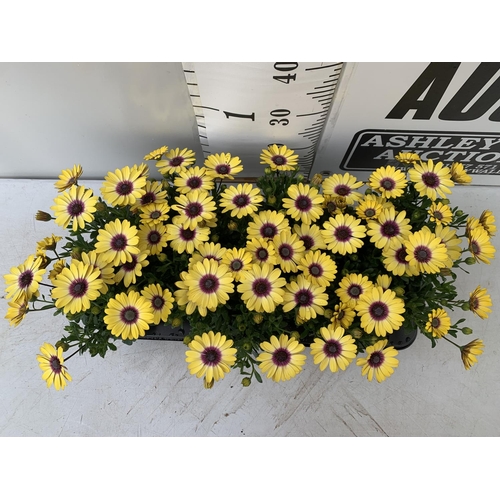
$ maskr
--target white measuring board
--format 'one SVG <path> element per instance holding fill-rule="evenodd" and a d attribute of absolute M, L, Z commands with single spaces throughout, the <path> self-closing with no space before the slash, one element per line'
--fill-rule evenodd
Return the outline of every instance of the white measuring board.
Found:
<path fill-rule="evenodd" d="M 310 174 L 321 135 L 323 131 L 343 66 L 341 62 L 268 62 L 264 63 L 183 63 L 184 72 L 197 123 L 201 145 L 205 157 L 217 153 L 229 153 L 240 158 L 244 167 L 242 178 L 256 178 L 262 175 L 265 165 L 260 164 L 260 152 L 271 144 L 284 144 L 298 154 L 301 173 L 308 178 Z"/>

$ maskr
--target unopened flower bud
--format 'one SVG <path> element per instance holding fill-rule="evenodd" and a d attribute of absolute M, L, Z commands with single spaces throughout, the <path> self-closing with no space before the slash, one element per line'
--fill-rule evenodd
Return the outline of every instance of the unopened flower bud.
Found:
<path fill-rule="evenodd" d="M 93 305 L 90 310 L 91 314 L 96 315 L 97 315 L 101 312 L 101 308 L 96 305 Z"/>
<path fill-rule="evenodd" d="M 270 174 L 272 173 L 272 169 L 270 167 L 266 167 L 264 170 L 265 174 L 269 175 Z"/>
<path fill-rule="evenodd" d="M 300 174 L 298 175 L 297 175 L 296 179 L 300 182 L 302 182 L 304 180 L 304 176 Z"/>
<path fill-rule="evenodd" d="M 251 382 L 251 379 L 248 377 L 244 377 L 241 382 L 244 387 L 246 387 L 250 386 Z"/>
<path fill-rule="evenodd" d="M 441 268 L 440 271 L 440 275 L 443 276 L 451 276 L 452 274 L 451 270 L 448 268 Z"/>
<path fill-rule="evenodd" d="M 161 253 L 157 255 L 158 260 L 161 262 L 165 262 L 167 259 L 168 258 L 166 254 L 165 253 Z"/>
<path fill-rule="evenodd" d="M 473 333 L 473 330 L 472 329 L 468 327 L 464 327 L 462 330 L 462 333 L 466 335 L 469 335 Z"/>
<path fill-rule="evenodd" d="M 468 257 L 465 259 L 465 263 L 468 265 L 472 265 L 476 263 L 476 261 L 474 257 Z"/>
<path fill-rule="evenodd" d="M 102 202 L 97 202 L 95 206 L 95 207 L 98 212 L 102 212 L 107 210 L 108 208 L 106 204 Z"/>
<path fill-rule="evenodd" d="M 367 188 L 365 191 L 365 194 L 373 194 L 373 190 L 371 188 Z"/>
<path fill-rule="evenodd" d="M 275 204 L 277 200 L 275 196 L 273 195 L 272 195 L 267 198 L 267 202 L 272 205 L 274 205 Z"/>
<path fill-rule="evenodd" d="M 211 239 L 212 242 L 217 243 L 219 240 L 219 235 L 217 234 L 212 234 L 210 239 Z"/>
<path fill-rule="evenodd" d="M 461 309 L 464 311 L 469 311 L 470 309 L 470 304 L 468 302 L 464 302 L 461 306 Z"/>
<path fill-rule="evenodd" d="M 295 323 L 298 327 L 299 326 L 305 323 L 306 320 L 299 316 L 301 315 L 297 314 L 295 319 Z"/>
<path fill-rule="evenodd" d="M 463 216 L 464 214 L 465 213 L 461 210 L 457 210 L 455 213 L 456 216 L 459 217 Z"/>
<path fill-rule="evenodd" d="M 252 343 L 250 342 L 245 342 L 243 345 L 243 349 L 247 351 L 251 351 L 252 347 Z"/>
<path fill-rule="evenodd" d="M 205 389 L 211 389 L 213 387 L 215 380 L 213 377 L 210 383 L 207 382 L 206 377 L 204 379 L 204 385 Z"/>
<path fill-rule="evenodd" d="M 405 292 L 404 288 L 399 286 L 397 288 L 396 286 L 393 290 L 397 297 L 403 297 Z"/>
<path fill-rule="evenodd" d="M 253 320 L 255 324 L 261 324 L 264 318 L 262 314 L 260 313 L 255 313 L 253 316 Z"/>
<path fill-rule="evenodd" d="M 69 344 L 61 340 L 57 342 L 56 342 L 55 346 L 57 350 L 60 346 L 62 348 L 63 352 L 66 352 L 69 348 Z"/>
<path fill-rule="evenodd" d="M 233 231 L 237 230 L 238 226 L 238 224 L 234 221 L 230 221 L 228 224 L 228 229 L 232 231 Z"/>
<path fill-rule="evenodd" d="M 178 327 L 182 326 L 183 322 L 182 319 L 178 318 L 173 318 L 171 324 L 174 328 L 178 328 Z"/>
<path fill-rule="evenodd" d="M 48 213 L 43 211 L 38 210 L 35 216 L 35 218 L 36 220 L 41 221 L 48 221 L 52 220 L 52 216 Z"/>
<path fill-rule="evenodd" d="M 300 341 L 300 333 L 298 331 L 294 331 L 290 333 L 290 338 L 292 338 L 298 341 Z"/>
<path fill-rule="evenodd" d="M 74 260 L 81 260 L 81 255 L 82 251 L 80 248 L 76 247 L 72 250 L 71 254 L 71 258 Z"/>
<path fill-rule="evenodd" d="M 450 204 L 450 200 L 446 198 L 441 199 L 439 201 L 444 205 L 448 205 Z"/>
<path fill-rule="evenodd" d="M 354 328 L 351 330 L 349 330 L 349 333 L 352 337 L 356 339 L 360 339 L 363 335 L 363 330 L 359 328 Z"/>
<path fill-rule="evenodd" d="M 333 316 L 333 310 L 329 309 L 325 309 L 324 312 L 324 317 L 327 319 L 331 319 Z"/>
<path fill-rule="evenodd" d="M 183 338 L 183 344 L 187 346 L 189 345 L 192 340 L 192 338 L 188 335 Z"/>
<path fill-rule="evenodd" d="M 321 185 L 323 181 L 323 176 L 320 174 L 318 173 L 314 175 L 311 181 L 311 184 L 314 186 L 319 186 Z"/>

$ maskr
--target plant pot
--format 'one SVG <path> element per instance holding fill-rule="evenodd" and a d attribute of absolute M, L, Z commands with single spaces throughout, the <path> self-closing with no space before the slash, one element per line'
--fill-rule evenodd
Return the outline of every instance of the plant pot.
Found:
<path fill-rule="evenodd" d="M 170 325 L 155 325 L 151 326 L 149 330 L 147 330 L 144 337 L 139 337 L 139 339 L 150 340 L 183 341 L 184 337 L 190 333 L 190 327 L 189 323 L 185 322 L 182 327 L 175 328 Z"/>
<path fill-rule="evenodd" d="M 387 336 L 388 344 L 393 346 L 396 350 L 402 350 L 407 348 L 412 345 L 416 338 L 419 330 L 415 327 L 414 328 L 408 327 L 403 327 L 398 330 Z"/>

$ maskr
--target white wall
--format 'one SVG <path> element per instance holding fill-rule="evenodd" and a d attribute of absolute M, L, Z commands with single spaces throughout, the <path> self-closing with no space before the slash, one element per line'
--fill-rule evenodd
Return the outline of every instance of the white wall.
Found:
<path fill-rule="evenodd" d="M 102 178 L 108 171 L 142 161 L 144 155 L 163 145 L 193 149 L 202 158 L 194 115 L 185 81 L 181 63 L 0 63 L 0 178 L 56 178 L 62 170 L 79 163 L 83 166 L 85 178 Z"/>

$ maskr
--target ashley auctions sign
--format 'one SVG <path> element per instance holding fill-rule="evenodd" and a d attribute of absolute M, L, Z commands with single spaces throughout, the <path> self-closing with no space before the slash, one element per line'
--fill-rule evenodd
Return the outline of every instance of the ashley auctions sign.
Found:
<path fill-rule="evenodd" d="M 500 185 L 500 63 L 346 63 L 329 118 L 329 123 L 318 150 L 313 173 L 324 171 L 341 172 L 352 171 L 360 179 L 368 177 L 370 172 L 381 166 L 395 164 L 394 156 L 400 152 L 415 152 L 424 160 L 440 160 L 446 165 L 460 161 L 473 177 L 474 184 Z"/>

